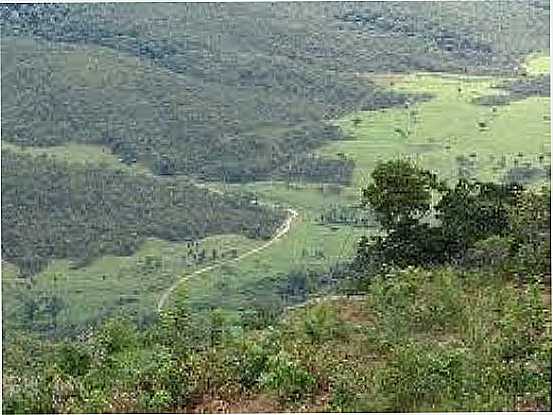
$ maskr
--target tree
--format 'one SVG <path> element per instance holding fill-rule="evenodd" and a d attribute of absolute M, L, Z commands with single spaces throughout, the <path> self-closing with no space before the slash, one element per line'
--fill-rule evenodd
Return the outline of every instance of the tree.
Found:
<path fill-rule="evenodd" d="M 516 184 L 507 184 L 483 183 L 460 179 L 455 187 L 447 192 L 436 206 L 437 217 L 441 222 L 445 237 L 452 242 L 452 249 L 459 252 L 465 250 L 479 240 L 485 239 L 495 235 L 506 236 L 509 230 L 508 208 L 515 203 L 517 195 L 523 188 Z"/>
<path fill-rule="evenodd" d="M 379 163 L 371 175 L 373 182 L 362 190 L 362 205 L 371 207 L 376 214 L 379 221 L 384 228 L 390 232 L 399 228 L 416 224 L 421 218 L 431 210 L 432 194 L 434 190 L 441 191 L 445 190 L 445 184 L 438 182 L 436 175 L 427 170 L 423 170 L 407 160 L 394 160 L 383 163 Z"/>
<path fill-rule="evenodd" d="M 456 258 L 462 258 L 464 253 L 477 242 L 494 236 L 503 237 L 510 237 L 509 212 L 523 189 L 519 184 L 507 184 L 485 183 L 460 179 L 454 188 L 450 189 L 433 174 L 417 167 L 406 161 L 397 160 L 379 164 L 372 174 L 374 182 L 363 190 L 363 202 L 374 210 L 381 225 L 387 231 L 385 236 L 377 236 L 371 243 L 365 238 L 360 242 L 355 263 L 361 268 L 367 265 L 377 269 L 383 267 L 378 264 L 390 264 L 398 266 L 438 264 Z M 420 219 L 432 211 L 438 223 L 429 223 Z M 432 194 L 435 190 L 443 195 L 440 201 L 433 206 Z M 544 213 L 536 214 L 540 217 L 545 217 Z M 534 250 L 541 252 L 547 248 Z M 544 219 L 544 226 L 549 223 Z M 536 253 L 536 257 L 544 256 Z"/>

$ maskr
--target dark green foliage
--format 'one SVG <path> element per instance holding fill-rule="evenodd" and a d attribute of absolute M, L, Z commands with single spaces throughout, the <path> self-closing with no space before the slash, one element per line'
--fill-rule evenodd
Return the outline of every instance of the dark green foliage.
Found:
<path fill-rule="evenodd" d="M 370 205 L 381 224 L 386 230 L 391 231 L 414 224 L 430 211 L 432 191 L 441 189 L 444 185 L 438 182 L 435 175 L 414 165 L 409 160 L 394 160 L 383 163 L 379 163 L 371 174 L 373 182 L 362 190 L 362 202 L 366 205 Z"/>
<path fill-rule="evenodd" d="M 513 250 L 513 240 L 509 237 L 503 237 L 495 235 L 486 239 L 480 240 L 475 243 L 470 247 L 462 258 L 461 266 L 468 268 L 476 268 L 482 270 L 489 270 L 499 274 L 507 272 L 510 268 Z"/>
<path fill-rule="evenodd" d="M 375 53 L 362 54 L 360 61 L 373 57 L 375 63 L 369 64 L 372 68 L 385 66 L 390 71 L 399 72 L 414 68 L 419 70 L 479 73 L 491 71 L 512 72 L 518 65 L 517 59 L 536 48 L 547 48 L 545 36 L 541 37 L 540 27 L 548 33 L 546 20 L 549 16 L 548 10 L 529 4 L 523 6 L 524 12 L 513 4 L 506 6 L 495 3 L 475 3 L 469 9 L 458 2 L 439 3 L 415 3 L 382 2 L 369 5 L 358 3 L 345 4 L 342 8 L 346 10 L 337 17 L 346 22 L 344 29 L 354 29 L 388 47 L 386 56 Z M 533 41 L 522 41 L 514 28 L 520 24 L 524 25 L 524 30 L 535 31 Z M 513 12 L 508 11 L 512 7 Z"/>
<path fill-rule="evenodd" d="M 494 252 L 501 247 L 477 246 L 465 257 L 467 250 L 478 242 L 495 236 L 500 237 L 512 236 L 509 213 L 517 203 L 523 191 L 522 186 L 516 183 L 503 184 L 485 183 L 460 179 L 454 188 L 450 189 L 427 171 L 420 170 L 407 161 L 392 161 L 378 166 L 372 174 L 374 182 L 363 190 L 363 200 L 376 214 L 383 228 L 387 231 L 387 235 L 373 237 L 372 242 L 366 237 L 359 242 L 357 255 L 353 265 L 356 270 L 371 269 L 381 273 L 386 263 L 401 267 L 412 265 L 430 265 L 453 261 L 475 266 L 480 260 L 476 257 L 491 254 L 486 260 L 495 261 L 497 266 L 506 264 L 506 259 L 492 258 L 498 255 L 512 257 L 518 248 L 512 245 L 513 238 L 502 252 Z M 443 194 L 435 206 L 431 206 L 432 190 Z M 541 209 L 550 209 L 544 205 Z"/>
<path fill-rule="evenodd" d="M 545 187 L 539 192 L 528 192 L 519 196 L 516 203 L 509 211 L 509 218 L 510 230 L 513 236 L 517 250 L 516 259 L 516 269 L 519 273 L 528 275 L 550 275 L 551 271 L 551 194 L 550 187 Z"/>
<path fill-rule="evenodd" d="M 253 238 L 268 238 L 283 219 L 283 214 L 276 214 L 267 208 L 251 205 L 248 199 L 237 195 L 225 197 L 201 189 L 186 181 L 172 181 L 114 171 L 102 166 L 77 166 L 46 157 L 33 157 L 2 150 L 2 242 L 4 258 L 17 264 L 26 275 L 36 273 L 52 258 L 71 258 L 78 266 L 104 254 L 130 255 L 147 236 L 173 241 L 181 241 L 221 233 L 242 233 Z"/>
<path fill-rule="evenodd" d="M 66 344 L 61 346 L 58 355 L 58 366 L 62 372 L 73 377 L 82 376 L 86 374 L 90 368 L 92 359 L 89 350 L 85 347 L 77 342 L 73 343 L 67 342 Z"/>
<path fill-rule="evenodd" d="M 441 222 L 441 227 L 446 238 L 454 243 L 455 248 L 452 252 L 462 252 L 477 241 L 488 238 L 493 235 L 505 236 L 509 229 L 508 209 L 515 203 L 517 195 L 522 191 L 522 187 L 516 184 L 500 185 L 502 184 L 470 182 L 464 179 L 460 179 L 455 188 L 446 192 L 436 207 L 437 217 Z"/>
<path fill-rule="evenodd" d="M 43 294 L 39 296 L 27 296 L 23 293 L 22 304 L 22 320 L 32 328 L 44 331 L 52 331 L 56 329 L 58 324 L 58 315 L 65 307 L 65 301 L 60 296 L 53 294 Z"/>
<path fill-rule="evenodd" d="M 550 97 L 550 75 L 541 75 L 539 76 L 523 79 L 518 79 L 514 81 L 506 81 L 496 86 L 498 88 L 508 92 L 504 95 L 493 95 L 478 97 L 473 102 L 482 105 L 496 106 L 508 104 L 515 101 L 519 101 L 534 96 Z"/>
<path fill-rule="evenodd" d="M 324 210 L 321 214 L 319 219 L 319 223 L 324 224 L 338 224 L 356 226 L 372 226 L 374 221 L 373 218 L 368 215 L 366 211 L 356 206 L 333 205 Z"/>
<path fill-rule="evenodd" d="M 525 166 L 521 167 L 514 167 L 508 170 L 505 174 L 503 180 L 506 183 L 515 183 L 528 184 L 540 179 L 548 178 L 551 175 L 544 169 L 536 167 L 528 167 Z"/>
<path fill-rule="evenodd" d="M 440 263 L 447 257 L 451 244 L 440 229 L 431 226 L 422 220 L 431 213 L 433 193 L 446 191 L 445 183 L 439 182 L 435 174 L 416 166 L 407 160 L 395 160 L 378 164 L 371 176 L 374 181 L 362 190 L 362 203 L 370 208 L 386 232 L 386 236 L 376 236 L 372 238 L 374 243 L 370 244 L 367 238 L 362 239 L 359 244 L 358 254 L 353 267 L 363 270 L 370 263 L 378 268 L 378 264 L 390 263 L 399 266 L 404 266 L 422 263 Z"/>

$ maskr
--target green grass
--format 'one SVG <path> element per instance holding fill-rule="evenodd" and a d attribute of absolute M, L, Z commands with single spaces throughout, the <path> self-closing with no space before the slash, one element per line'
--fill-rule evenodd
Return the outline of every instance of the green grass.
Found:
<path fill-rule="evenodd" d="M 2 149 L 10 150 L 15 152 L 37 156 L 43 155 L 54 156 L 67 162 L 84 164 L 88 163 L 99 164 L 104 164 L 110 167 L 123 170 L 127 170 L 142 174 L 151 174 L 151 171 L 145 167 L 138 164 L 127 165 L 118 161 L 118 156 L 112 153 L 108 147 L 94 144 L 86 144 L 69 142 L 63 145 L 44 147 L 24 147 L 2 140 L 1 145 Z"/>
<path fill-rule="evenodd" d="M 276 292 L 270 290 L 271 281 L 282 279 L 284 275 L 294 270 L 315 270 L 324 271 L 337 262 L 351 257 L 356 239 L 368 231 L 346 227 L 337 227 L 333 230 L 329 227 L 315 224 L 308 216 L 301 216 L 291 232 L 257 255 L 246 258 L 240 262 L 226 265 L 221 268 L 192 279 L 187 283 L 188 293 L 192 302 L 204 306 L 209 305 L 221 307 L 232 310 L 248 308 L 254 304 L 264 304 L 268 305 L 280 302 Z M 324 257 L 318 256 L 317 251 L 324 253 Z"/>
<path fill-rule="evenodd" d="M 233 249 L 237 249 L 238 254 L 246 251 L 261 243 L 238 235 L 219 235 L 202 239 L 198 251 L 205 248 L 207 256 L 206 260 L 200 263 L 187 258 L 188 247 L 186 243 L 173 243 L 156 239 L 148 239 L 135 254 L 127 257 L 105 256 L 82 268 L 73 269 L 69 260 L 55 260 L 43 271 L 34 278 L 34 283 L 30 289 L 16 277 L 17 269 L 11 264 L 3 265 L 2 277 L 3 283 L 5 321 L 18 322 L 25 302 L 32 298 L 38 298 L 42 296 L 57 296 L 63 299 L 64 307 L 56 319 L 61 326 L 79 326 L 93 321 L 99 317 L 116 312 L 142 317 L 155 311 L 156 304 L 163 291 L 182 275 L 214 262 L 210 256 L 214 248 L 221 252 L 228 252 Z M 145 263 L 149 258 L 159 261 L 159 265 L 148 267 Z"/>
<path fill-rule="evenodd" d="M 498 93 L 492 86 L 499 83 L 501 79 L 432 74 L 415 74 L 391 80 L 379 79 L 380 82 L 386 82 L 395 89 L 406 92 L 424 92 L 434 94 L 433 100 L 406 108 L 354 113 L 336 121 L 351 138 L 346 141 L 335 142 L 322 148 L 320 152 L 325 155 L 343 152 L 355 159 L 356 165 L 353 184 L 355 188 L 363 185 L 378 161 L 407 155 L 418 160 L 424 166 L 437 172 L 443 177 L 454 180 L 457 176 L 456 157 L 463 155 L 468 158 L 471 153 L 476 153 L 474 175 L 483 180 L 500 180 L 506 169 L 511 168 L 518 153 L 523 153 L 520 164 L 528 162 L 534 166 L 538 165 L 538 156 L 549 152 L 550 122 L 546 117 L 550 111 L 550 98 L 534 97 L 494 109 L 487 106 L 479 106 L 471 102 L 475 97 Z M 503 155 L 506 159 L 506 168 L 500 168 L 496 165 Z M 478 122 L 484 122 L 487 128 L 479 129 Z"/>
<path fill-rule="evenodd" d="M 530 55 L 526 61 L 524 66 L 529 74 L 531 75 L 550 74 L 550 56 L 546 56 L 539 54 Z"/>
<path fill-rule="evenodd" d="M 356 205 L 359 201 L 359 191 L 341 187 L 340 193 L 333 191 L 332 186 L 324 185 L 322 191 L 319 185 L 293 183 L 289 185 L 281 182 L 260 182 L 243 185 L 227 186 L 227 190 L 237 188 L 257 194 L 260 201 L 277 204 L 283 207 L 291 207 L 297 210 L 299 215 L 292 225 L 291 231 L 281 239 L 266 249 L 252 256 L 193 278 L 187 284 L 189 297 L 193 303 L 204 306 L 210 305 L 223 307 L 233 310 L 247 308 L 253 303 L 262 304 L 261 297 L 268 303 L 279 302 L 277 294 L 265 285 L 268 281 L 281 279 L 289 272 L 299 270 L 325 271 L 338 262 L 347 260 L 353 255 L 355 244 L 359 237 L 373 232 L 374 230 L 341 225 L 321 225 L 317 223 L 320 213 L 325 209 L 333 205 Z M 207 186 L 222 190 L 223 186 L 215 184 Z M 317 251 L 322 252 L 324 257 L 316 256 Z"/>

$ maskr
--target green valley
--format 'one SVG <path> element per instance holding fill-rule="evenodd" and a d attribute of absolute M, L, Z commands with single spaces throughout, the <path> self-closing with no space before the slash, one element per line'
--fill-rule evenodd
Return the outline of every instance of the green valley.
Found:
<path fill-rule="evenodd" d="M 545 2 L 393 2 L 30 4 L 0 6 L 1 66 L 3 413 L 272 412 L 546 411 L 551 409 L 550 232 L 551 130 L 549 4 Z"/>

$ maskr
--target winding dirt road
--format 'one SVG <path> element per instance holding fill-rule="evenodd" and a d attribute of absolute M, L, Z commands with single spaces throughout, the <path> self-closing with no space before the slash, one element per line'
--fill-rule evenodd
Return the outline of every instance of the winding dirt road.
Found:
<path fill-rule="evenodd" d="M 257 253 L 269 247 L 289 232 L 293 221 L 298 215 L 298 211 L 287 207 L 288 216 L 281 226 L 277 230 L 273 238 L 262 245 L 255 248 L 240 255 L 235 258 L 229 260 L 218 262 L 209 266 L 200 269 L 189 274 L 183 276 L 176 281 L 163 293 L 158 302 L 157 307 L 158 312 L 161 312 L 170 295 L 178 286 L 192 277 L 199 275 L 218 268 L 226 264 L 239 261 L 247 257 Z"/>

